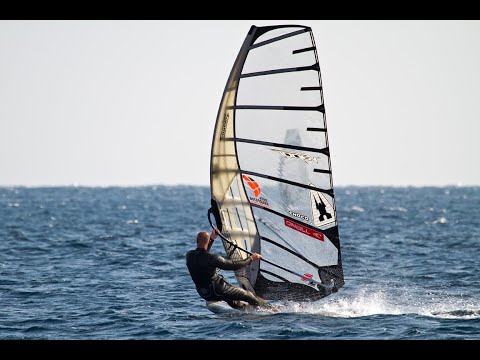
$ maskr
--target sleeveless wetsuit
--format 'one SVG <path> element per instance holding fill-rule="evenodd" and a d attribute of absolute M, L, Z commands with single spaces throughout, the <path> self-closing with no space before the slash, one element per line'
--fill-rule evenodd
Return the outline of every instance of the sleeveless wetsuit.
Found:
<path fill-rule="evenodd" d="M 233 286 L 223 279 L 223 277 L 217 273 L 217 268 L 225 270 L 236 270 L 244 267 L 250 264 L 252 260 L 250 257 L 244 260 L 234 260 L 226 259 L 219 255 L 209 253 L 206 249 L 197 248 L 186 253 L 186 263 L 193 281 L 195 283 L 198 294 L 207 301 L 215 301 L 224 300 L 232 307 L 236 308 L 241 307 L 239 300 L 247 302 L 255 306 L 269 304 L 264 300 L 259 298 L 250 292 L 242 288 Z"/>

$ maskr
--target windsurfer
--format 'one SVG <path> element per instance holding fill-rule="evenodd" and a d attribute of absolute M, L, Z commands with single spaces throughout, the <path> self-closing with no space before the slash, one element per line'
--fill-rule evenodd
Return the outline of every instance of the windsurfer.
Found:
<path fill-rule="evenodd" d="M 268 302 L 256 296 L 252 293 L 242 288 L 230 285 L 217 271 L 217 268 L 225 270 L 237 270 L 249 265 L 253 261 L 258 261 L 263 257 L 259 254 L 255 253 L 243 260 L 235 260 L 227 259 L 217 254 L 212 254 L 209 252 L 214 240 L 218 235 L 218 229 L 214 229 L 210 235 L 206 232 L 199 232 L 197 236 L 197 249 L 188 251 L 186 255 L 186 263 L 189 271 L 198 293 L 201 297 L 207 301 L 218 301 L 222 300 L 228 303 L 232 308 L 239 309 L 246 305 L 241 302 L 246 302 L 254 306 L 260 306 L 269 307 Z"/>

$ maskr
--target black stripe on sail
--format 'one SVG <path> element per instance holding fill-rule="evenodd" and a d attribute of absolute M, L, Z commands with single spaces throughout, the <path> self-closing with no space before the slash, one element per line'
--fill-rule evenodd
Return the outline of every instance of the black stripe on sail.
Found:
<path fill-rule="evenodd" d="M 290 68 L 276 69 L 264 71 L 262 71 L 250 73 L 241 74 L 239 78 L 245 78 L 250 77 L 267 75 L 283 73 L 292 72 L 302 71 L 313 70 L 319 71 L 319 64 L 317 63 L 310 66 L 298 67 Z"/>
<path fill-rule="evenodd" d="M 321 153 L 327 156 L 329 156 L 329 149 L 328 147 L 320 149 L 315 148 L 298 146 L 286 144 L 267 142 L 257 140 L 240 138 L 225 138 L 226 142 L 228 140 L 233 140 L 237 142 L 251 143 L 253 144 L 283 148 L 305 151 Z"/>
<path fill-rule="evenodd" d="M 314 263 L 308 259 L 303 256 L 284 246 L 276 242 L 265 237 L 261 236 L 260 239 L 267 242 L 272 244 L 294 255 L 298 257 L 304 261 L 318 269 L 320 269 L 320 266 Z"/>
<path fill-rule="evenodd" d="M 246 109 L 269 110 L 286 110 L 309 111 L 318 111 L 324 113 L 324 104 L 320 104 L 322 105 L 310 107 L 312 106 L 280 106 L 258 105 L 243 105 L 227 106 L 226 108 L 230 110 L 231 109 L 239 109 L 241 110 Z"/>
<path fill-rule="evenodd" d="M 285 39 L 286 38 L 298 35 L 309 31 L 310 30 L 309 28 L 305 28 L 305 29 L 298 30 L 290 33 L 275 37 L 271 39 L 260 42 L 249 47 L 252 49 L 258 47 L 263 46 L 270 43 Z"/>
<path fill-rule="evenodd" d="M 299 90 L 304 91 L 320 90 L 322 90 L 322 87 L 320 86 L 316 87 L 301 87 L 301 89 Z"/>
<path fill-rule="evenodd" d="M 250 171 L 240 170 L 243 174 L 251 175 L 260 177 L 275 181 L 280 182 L 299 187 L 307 189 L 324 193 L 331 196 L 332 197 L 334 197 L 332 189 L 324 190 L 326 189 L 320 189 L 313 186 L 303 184 L 292 181 L 263 174 Z"/>
<path fill-rule="evenodd" d="M 329 170 L 317 169 L 315 169 L 312 171 L 320 173 L 331 174 L 331 171 Z"/>
<path fill-rule="evenodd" d="M 289 282 L 288 280 L 284 278 L 279 275 L 269 271 L 263 269 L 263 268 L 261 269 L 260 270 L 260 271 L 275 277 L 285 282 Z"/>
<path fill-rule="evenodd" d="M 314 131 L 325 132 L 328 130 L 325 128 L 317 128 L 309 127 L 305 130 L 310 131 Z"/>
<path fill-rule="evenodd" d="M 304 52 L 311 51 L 315 50 L 315 47 L 311 46 L 313 47 L 309 47 L 295 50 L 291 53 L 294 54 L 302 53 Z"/>
<path fill-rule="evenodd" d="M 306 223 L 300 222 L 298 220 L 286 215 L 282 214 L 279 212 L 270 208 L 250 202 L 251 206 L 256 208 L 265 210 L 285 219 L 287 219 L 295 223 L 308 228 L 317 232 L 324 234 L 328 239 L 328 235 L 322 230 Z"/>

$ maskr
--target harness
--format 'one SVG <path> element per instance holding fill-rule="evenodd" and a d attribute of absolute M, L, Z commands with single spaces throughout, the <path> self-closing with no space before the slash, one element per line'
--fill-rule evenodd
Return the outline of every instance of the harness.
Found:
<path fill-rule="evenodd" d="M 224 289 L 225 283 L 223 275 L 219 274 L 217 274 L 217 276 L 214 280 L 210 282 L 208 288 L 203 287 L 201 288 L 197 288 L 198 293 L 206 300 L 210 300 L 210 298 L 215 297 L 219 298 L 223 294 L 219 294 L 216 290 L 216 285 L 221 286 L 222 291 Z"/>

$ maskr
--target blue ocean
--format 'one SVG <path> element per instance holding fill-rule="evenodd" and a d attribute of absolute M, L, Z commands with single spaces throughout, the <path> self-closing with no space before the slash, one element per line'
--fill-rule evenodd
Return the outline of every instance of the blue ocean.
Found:
<path fill-rule="evenodd" d="M 288 303 L 277 313 L 215 314 L 210 312 L 198 296 L 185 265 L 185 253 L 195 247 L 195 236 L 200 230 L 211 231 L 207 216 L 210 200 L 209 187 L 181 186 L 147 186 L 143 187 L 44 187 L 40 188 L 0 187 L 0 339 L 150 339 L 173 340 L 202 339 L 221 340 L 254 339 L 287 340 L 360 339 L 480 339 L 480 187 L 335 187 L 345 286 L 336 293 L 314 303 Z M 223 254 L 222 243 L 216 242 L 211 251 Z M 233 275 L 223 270 L 224 277 L 234 283 Z"/>

